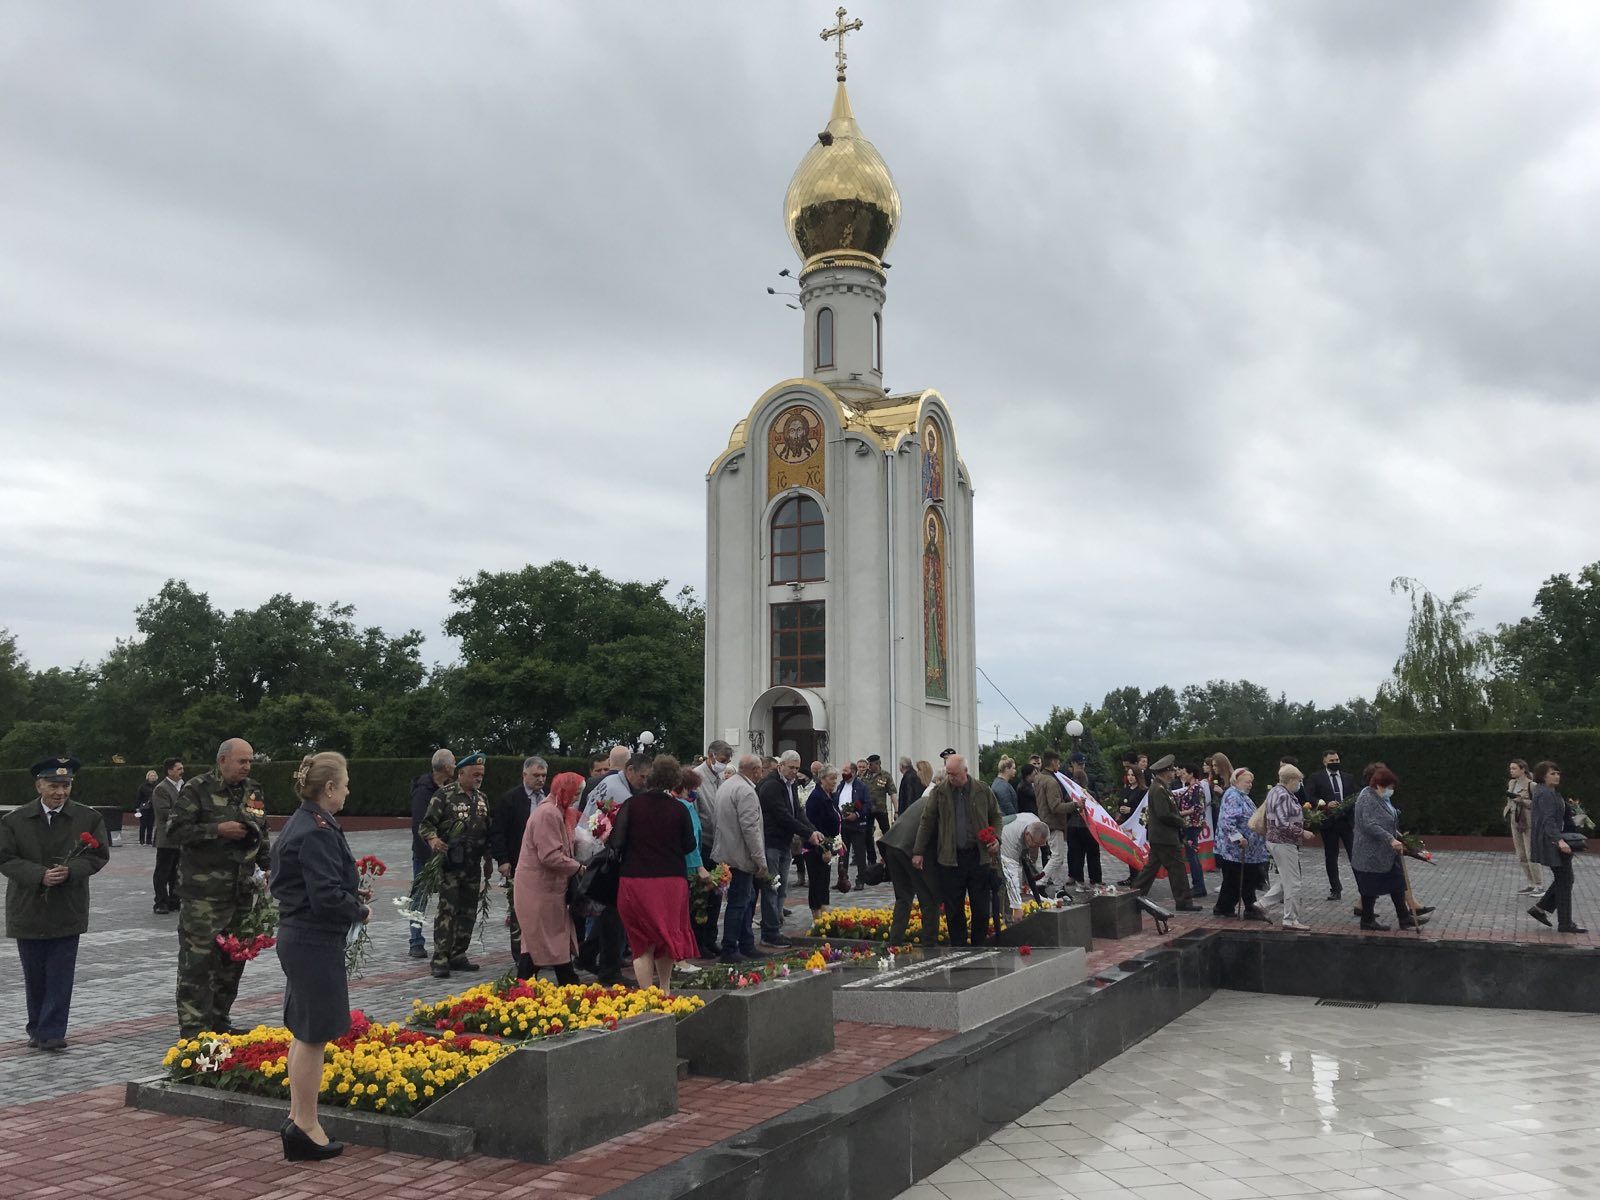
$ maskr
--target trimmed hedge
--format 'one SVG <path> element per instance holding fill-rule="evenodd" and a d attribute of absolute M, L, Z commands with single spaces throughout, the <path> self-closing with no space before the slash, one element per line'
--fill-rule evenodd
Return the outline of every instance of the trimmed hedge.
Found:
<path fill-rule="evenodd" d="M 411 782 L 430 768 L 428 758 L 410 759 L 350 759 L 351 789 L 344 812 L 353 816 L 409 816 Z M 133 811 L 147 769 L 161 769 L 155 764 L 83 768 L 76 777 L 72 798 L 78 802 Z M 257 765 L 252 774 L 265 789 L 269 812 L 282 815 L 292 812 L 299 804 L 293 793 L 292 778 L 299 761 L 286 759 Z M 494 799 L 520 781 L 522 757 L 494 756 L 489 758 L 484 787 Z M 27 770 L 0 770 L 0 804 L 18 804 L 36 795 L 32 779 Z M 574 771 L 587 778 L 590 762 L 546 755 L 553 776 L 563 771 Z M 186 763 L 186 778 L 208 769 L 207 764 Z"/>
<path fill-rule="evenodd" d="M 1395 799 L 1404 812 L 1404 827 L 1421 835 L 1507 836 L 1507 826 L 1501 818 L 1507 763 L 1518 757 L 1533 765 L 1545 758 L 1560 764 L 1563 772 L 1562 794 L 1583 800 L 1593 816 L 1600 804 L 1600 730 L 1566 730 L 1558 731 L 1494 731 L 1396 735 L 1290 736 L 1169 741 L 1138 745 L 1154 760 L 1170 752 L 1181 762 L 1199 763 L 1204 756 L 1221 751 L 1237 767 L 1249 766 L 1257 773 L 1255 796 L 1259 800 L 1275 779 L 1279 758 L 1293 756 L 1307 776 L 1320 765 L 1322 754 L 1330 748 L 1340 751 L 1342 767 L 1359 779 L 1365 764 L 1383 761 L 1400 777 Z"/>

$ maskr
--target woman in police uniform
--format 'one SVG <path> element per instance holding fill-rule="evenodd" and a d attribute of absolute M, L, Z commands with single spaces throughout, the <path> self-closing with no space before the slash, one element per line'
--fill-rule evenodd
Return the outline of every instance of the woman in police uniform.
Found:
<path fill-rule="evenodd" d="M 285 1158 L 292 1161 L 327 1159 L 341 1153 L 344 1145 L 331 1140 L 322 1128 L 316 1110 L 326 1043 L 349 1031 L 349 1007 L 345 952 L 349 930 L 370 918 L 370 909 L 363 903 L 355 860 L 335 818 L 348 796 L 348 770 L 345 758 L 334 751 L 304 757 L 294 777 L 302 803 L 272 847 L 272 893 L 281 908 L 277 952 L 286 977 L 284 1023 L 293 1037 L 288 1054 L 290 1117 L 281 1130 Z"/>

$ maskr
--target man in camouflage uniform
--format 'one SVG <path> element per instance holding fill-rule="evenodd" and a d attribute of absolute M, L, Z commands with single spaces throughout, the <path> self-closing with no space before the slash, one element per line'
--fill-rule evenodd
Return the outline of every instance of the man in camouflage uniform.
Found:
<path fill-rule="evenodd" d="M 887 831 L 891 823 L 891 804 L 897 797 L 897 788 L 892 778 L 883 770 L 880 755 L 874 754 L 867 758 L 867 769 L 863 776 L 871 802 L 873 814 L 873 822 L 878 828 L 878 834 L 873 834 L 869 826 L 867 833 L 868 862 L 874 862 L 877 858 L 876 843 L 878 836 Z"/>
<path fill-rule="evenodd" d="M 466 956 L 476 923 L 481 897 L 492 867 L 487 857 L 490 828 L 489 802 L 481 789 L 487 758 L 482 752 L 474 752 L 458 760 L 455 780 L 439 789 L 430 802 L 417 833 L 433 852 L 435 859 L 443 858 L 430 973 L 436 978 L 448 978 L 453 970 L 476 971 L 480 967 Z"/>
<path fill-rule="evenodd" d="M 245 964 L 231 961 L 216 945 L 217 936 L 234 926 L 253 904 L 257 889 L 254 871 L 270 869 L 270 855 L 265 803 L 261 785 L 249 777 L 254 754 L 251 745 L 235 737 L 220 744 L 215 769 L 186 782 L 172 808 L 167 827 L 168 844 L 179 848 L 177 896 L 180 902 L 177 1010 L 181 1034 L 187 1038 L 204 1031 L 225 1032 Z"/>

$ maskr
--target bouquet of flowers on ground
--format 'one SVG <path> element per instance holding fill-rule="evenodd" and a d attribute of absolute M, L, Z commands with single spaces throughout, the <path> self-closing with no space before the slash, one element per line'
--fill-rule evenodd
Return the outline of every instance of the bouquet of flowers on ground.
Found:
<path fill-rule="evenodd" d="M 1403 847 L 1403 855 L 1429 863 L 1433 862 L 1433 856 L 1427 849 L 1423 840 L 1420 836 L 1412 833 L 1403 833 L 1398 835 Z"/>
<path fill-rule="evenodd" d="M 692 918 L 694 923 L 704 925 L 709 919 L 709 898 L 713 893 L 724 897 L 731 882 L 731 869 L 725 864 L 719 864 L 708 872 L 702 873 L 697 872 L 689 877 L 692 900 Z"/>
<path fill-rule="evenodd" d="M 259 868 L 253 875 L 251 905 L 236 922 L 233 928 L 218 934 L 215 940 L 220 952 L 233 962 L 240 963 L 251 961 L 276 944 L 275 934 L 279 923 L 278 908 L 269 891 L 265 874 Z"/>
<path fill-rule="evenodd" d="M 366 923 L 359 923 L 352 928 L 350 939 L 347 944 L 346 963 L 347 978 L 358 976 L 370 952 L 370 941 Z M 367 855 L 357 861 L 358 883 L 358 892 L 363 902 L 370 901 L 373 893 L 373 880 L 386 874 L 386 864 L 375 856 Z"/>

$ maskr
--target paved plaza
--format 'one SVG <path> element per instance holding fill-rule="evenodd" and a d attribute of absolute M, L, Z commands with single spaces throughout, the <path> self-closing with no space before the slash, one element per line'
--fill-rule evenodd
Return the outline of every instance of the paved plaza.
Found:
<path fill-rule="evenodd" d="M 20 970 L 0 970 L 0 1197 L 61 1200 L 93 1191 L 105 1200 L 199 1200 L 225 1178 L 228 1191 L 265 1200 L 307 1200 L 295 1174 L 278 1161 L 276 1138 L 121 1108 L 121 1084 L 158 1074 L 161 1056 L 174 1039 L 176 917 L 151 914 L 153 851 L 135 843 L 114 849 L 111 864 L 93 880 L 92 932 L 83 939 L 68 1051 L 54 1055 L 26 1049 Z M 557 1165 L 513 1164 L 477 1158 L 456 1165 L 356 1147 L 336 1167 L 322 1167 L 322 1183 L 342 1196 L 432 1200 L 455 1189 L 474 1196 L 592 1196 L 692 1150 L 709 1145 L 938 1042 L 938 1032 L 839 1023 L 839 1050 L 757 1085 L 689 1078 L 681 1085 L 679 1115 Z M 352 984 L 352 1002 L 377 1019 L 404 1019 L 414 998 L 433 999 L 494 976 L 510 965 L 502 891 L 492 890 L 495 910 L 484 944 L 473 949 L 484 971 L 432 980 L 425 962 L 406 958 L 407 930 L 391 902 L 409 888 L 409 835 L 403 830 L 356 833 L 350 837 L 356 854 L 376 854 L 394 868 L 377 883 L 373 954 L 365 976 Z M 1413 880 L 1422 899 L 1439 907 L 1424 936 L 1600 946 L 1600 935 L 1573 939 L 1546 931 L 1523 915 L 1529 899 L 1515 895 L 1515 864 L 1496 853 L 1443 853 L 1433 867 L 1413 864 Z M 1593 1019 L 1462 1010 L 1489 1041 L 1507 1047 L 1580 1046 Z M 1103 1110 L 1107 1104 L 1175 1103 L 1158 1060 L 1127 1058 L 1094 1077 Z M 234 1019 L 240 1023 L 277 1023 L 284 979 L 271 952 L 247 966 Z M 1233 1018 L 1213 1016 L 1237 999 L 1225 993 L 1146 1044 L 1202 1051 Z M 1307 920 L 1321 931 L 1354 932 L 1348 905 L 1322 900 L 1321 855 L 1307 851 Z M 42 1134 L 67 1121 L 94 1120 L 104 1133 L 97 1154 L 64 1153 Z M 1147 924 L 1145 934 L 1100 944 L 1089 958 L 1091 970 L 1103 969 L 1163 940 Z M 1287 1001 L 1305 1022 L 1332 1021 L 1330 1028 L 1372 1029 L 1372 1013 L 1310 1008 L 1310 1002 Z M 1600 880 L 1580 861 L 1576 889 L 1577 919 L 1600 925 Z M 937 1186 L 981 1185 L 978 1190 L 938 1193 L 952 1198 L 1006 1193 L 1073 1196 L 1065 1185 L 1053 1192 L 983 1192 L 993 1179 L 947 1178 Z M 887 906 L 893 898 L 886 886 L 835 898 L 843 905 Z M 1215 1061 L 1193 1067 L 1194 1078 L 1235 1081 L 1242 1067 Z M 790 932 L 804 932 L 810 920 L 792 879 Z M 187 1165 L 227 1145 L 231 1173 Z M 1333 1055 L 1363 1043 L 1357 1031 L 1348 1043 L 1320 1035 L 1311 1049 Z M 1175 921 L 1173 930 L 1232 924 L 1207 913 Z M 1465 1034 L 1448 1052 L 1469 1061 L 1482 1043 Z M 1571 1085 L 1589 1091 L 1588 1066 L 1571 1064 Z M 1226 1200 L 1228 1180 L 1194 1194 Z M 1339 1080 L 1373 1069 L 1370 1062 L 1340 1068 Z M 1336 1153 L 1345 1143 L 1303 1147 L 1304 1154 Z M 1249 1062 L 1264 1070 L 1262 1053 L 1250 1049 Z M 1515 1078 L 1511 1065 L 1496 1068 L 1504 1080 Z"/>
<path fill-rule="evenodd" d="M 1245 1200 L 1260 1197 L 1330 1200 L 1473 1200 L 1517 1196 L 1570 1200 L 1600 1197 L 1600 1168 L 1593 1167 L 1591 1103 L 1600 1074 L 1600 1017 L 1401 1005 L 1362 1009 L 1319 1007 L 1312 999 L 1219 992 L 1212 999 L 1048 1100 L 900 1196 L 899 1200 Z"/>
<path fill-rule="evenodd" d="M 110 865 L 92 881 L 91 931 L 82 941 L 67 1053 L 52 1056 L 25 1048 L 22 988 L 12 946 L 2 949 L 11 965 L 0 973 L 0 1033 L 0 1099 L 11 1105 L 82 1090 L 152 1072 L 177 1033 L 174 1000 L 177 917 L 152 915 L 150 877 L 155 852 L 134 842 L 114 849 Z M 1575 913 L 1594 932 L 1578 937 L 1559 935 L 1540 927 L 1525 914 L 1531 898 L 1517 895 L 1515 865 L 1508 855 L 1482 851 L 1439 854 L 1435 865 L 1409 864 L 1418 897 L 1438 908 L 1423 936 L 1600 946 L 1600 875 L 1581 860 L 1576 874 Z M 406 958 L 407 930 L 391 903 L 409 888 L 409 835 L 403 830 L 351 834 L 355 854 L 376 854 L 392 867 L 378 882 L 372 931 L 374 950 L 364 976 L 352 983 L 352 1003 L 377 1019 L 404 1019 L 414 998 L 435 999 L 505 971 L 512 963 L 504 928 L 504 892 L 491 888 L 494 916 L 472 955 L 484 967 L 481 973 L 434 981 L 425 962 Z M 278 1022 L 284 979 L 271 952 L 247 965 L 235 1014 L 236 1023 Z M 1307 922 L 1320 931 L 1355 932 L 1349 904 L 1327 901 L 1320 849 L 1304 853 Z M 1151 930 L 1142 938 L 1098 945 L 1090 963 L 1118 960 L 1158 940 Z M 892 904 L 892 890 L 881 886 L 834 897 L 838 905 L 884 908 Z M 803 894 L 790 877 L 788 932 L 804 933 L 810 925 Z M 1200 926 L 1239 926 L 1210 916 L 1208 899 L 1206 911 L 1174 921 L 1174 931 Z M 1165 880 L 1151 893 L 1159 902 L 1170 900 Z M 1126 871 L 1108 863 L 1107 879 L 1121 881 Z M 1352 899 L 1355 890 L 1345 865 L 1345 896 Z"/>

